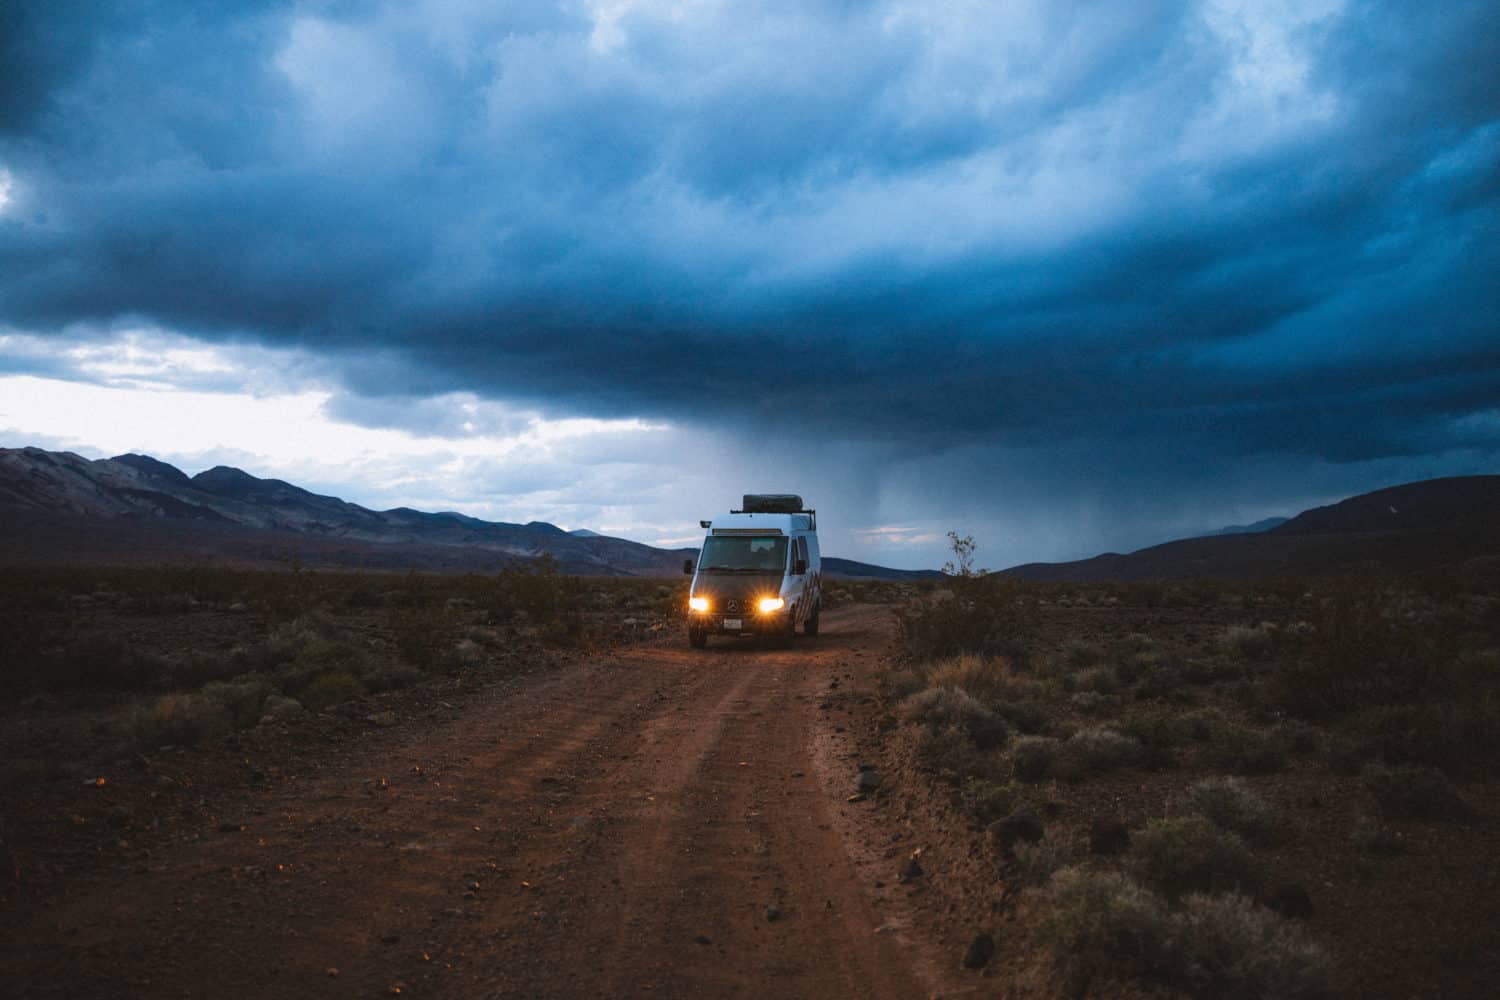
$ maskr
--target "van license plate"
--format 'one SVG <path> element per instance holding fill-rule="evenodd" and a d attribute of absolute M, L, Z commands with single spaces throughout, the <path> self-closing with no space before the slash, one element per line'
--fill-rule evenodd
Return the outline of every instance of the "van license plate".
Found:
<path fill-rule="evenodd" d="M 727 630 L 740 630 L 742 627 L 742 619 L 723 619 L 723 627 Z"/>

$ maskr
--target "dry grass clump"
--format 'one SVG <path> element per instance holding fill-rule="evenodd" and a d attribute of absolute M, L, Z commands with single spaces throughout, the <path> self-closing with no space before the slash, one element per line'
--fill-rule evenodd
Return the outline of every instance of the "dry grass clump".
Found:
<path fill-rule="evenodd" d="M 1018 788 L 1009 782 L 998 782 L 986 777 L 970 776 L 963 780 L 960 792 L 960 800 L 966 812 L 973 816 L 980 822 L 986 825 L 1010 814 L 1016 807 L 1019 801 Z"/>
<path fill-rule="evenodd" d="M 1015 740 L 1011 746 L 1010 759 L 1014 776 L 1022 781 L 1037 782 L 1045 780 L 1053 775 L 1060 755 L 1061 741 L 1050 737 L 1038 736 L 1024 736 Z"/>
<path fill-rule="evenodd" d="M 901 705 L 902 715 L 907 721 L 919 723 L 931 728 L 957 728 L 966 734 L 977 746 L 985 748 L 1003 745 L 1008 735 L 1006 723 L 965 690 L 955 687 L 933 687 L 908 697 Z"/>
<path fill-rule="evenodd" d="M 1252 889 L 1258 880 L 1255 860 L 1239 835 L 1222 829 L 1200 815 L 1154 820 L 1133 836 L 1126 862 L 1131 873 L 1141 881 L 1170 899 L 1176 899 L 1190 892 L 1220 892 Z"/>
<path fill-rule="evenodd" d="M 1333 966 L 1322 949 L 1306 939 L 1298 927 L 1257 906 L 1247 898 L 1238 894 L 1222 896 L 1189 896 L 1180 912 L 1173 915 L 1169 967 L 1165 978 L 1195 997 L 1241 1000 L 1316 998 L 1333 994 Z"/>
<path fill-rule="evenodd" d="M 914 750 L 917 766 L 941 779 L 956 784 L 971 776 L 979 774 L 984 768 L 984 761 L 967 732 L 957 725 L 923 726 L 919 728 Z"/>
<path fill-rule="evenodd" d="M 1098 978 L 1124 979 L 1158 974 L 1165 964 L 1171 922 L 1160 898 L 1121 873 L 1091 871 L 1080 868 L 1066 868 L 1053 875 L 1043 898 L 1045 909 L 1037 929 L 1041 939 L 1058 958 L 1079 996 Z"/>
<path fill-rule="evenodd" d="M 1137 741 L 1112 729 L 1104 727 L 1086 727 L 1075 732 L 1063 743 L 1057 768 L 1062 776 L 1076 778 L 1092 773 L 1100 773 L 1133 764 L 1140 760 L 1143 748 Z"/>
<path fill-rule="evenodd" d="M 195 694 L 169 694 L 158 698 L 152 706 L 137 714 L 134 720 L 134 730 L 143 746 L 154 748 L 167 745 L 192 746 L 228 731 L 232 724 L 228 710 L 217 701 Z"/>
<path fill-rule="evenodd" d="M 1239 775 L 1264 775 L 1278 772 L 1286 766 L 1288 758 L 1287 748 L 1279 732 L 1262 730 L 1231 724 L 1220 724 L 1212 730 L 1208 758 L 1211 765 L 1220 770 Z"/>
<path fill-rule="evenodd" d="M 1384 817 L 1398 819 L 1455 820 L 1467 818 L 1472 812 L 1445 774 L 1434 768 L 1415 766 L 1386 767 L 1381 765 L 1370 765 L 1361 774 L 1361 783 L 1373 798 Z"/>
<path fill-rule="evenodd" d="M 275 690 L 267 678 L 255 675 L 246 675 L 231 681 L 213 682 L 205 685 L 201 692 L 203 697 L 222 706 L 233 720 L 237 728 L 248 728 L 255 725 L 260 719 L 266 699 Z"/>
<path fill-rule="evenodd" d="M 929 687 L 946 687 L 962 690 L 981 702 L 986 703 L 992 702 L 1008 692 L 1010 681 L 1008 663 L 1003 659 L 966 653 L 934 662 L 926 671 L 926 681 Z"/>
<path fill-rule="evenodd" d="M 1266 843 L 1274 839 L 1277 829 L 1277 814 L 1270 804 L 1234 777 L 1216 777 L 1199 781 L 1190 786 L 1184 798 L 1183 807 L 1190 814 L 1197 815 L 1209 820 L 1221 829 L 1238 834 L 1251 842 Z"/>
<path fill-rule="evenodd" d="M 1218 644 L 1225 652 L 1242 659 L 1260 661 L 1268 659 L 1274 650 L 1277 629 L 1269 623 L 1262 623 L 1253 627 L 1237 625 L 1230 626 L 1219 636 Z"/>
<path fill-rule="evenodd" d="M 1167 907 L 1159 897 L 1122 874 L 1067 868 L 1055 874 L 1042 897 L 1046 907 L 1038 932 L 1065 972 L 1075 995 L 1082 995 L 1099 982 L 1119 982 L 1135 979 L 1158 982 L 1199 998 L 1307 1000 L 1331 995 L 1334 983 L 1332 964 L 1320 948 L 1305 939 L 1300 929 L 1237 894 L 1221 896 L 1190 895 L 1176 911 Z"/>

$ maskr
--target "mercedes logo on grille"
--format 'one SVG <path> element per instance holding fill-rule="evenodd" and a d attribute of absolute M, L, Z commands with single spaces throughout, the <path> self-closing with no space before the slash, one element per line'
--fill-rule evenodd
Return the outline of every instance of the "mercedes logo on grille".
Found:
<path fill-rule="evenodd" d="M 739 602 L 735 600 L 730 600 L 726 602 L 726 609 L 731 612 L 739 611 Z"/>

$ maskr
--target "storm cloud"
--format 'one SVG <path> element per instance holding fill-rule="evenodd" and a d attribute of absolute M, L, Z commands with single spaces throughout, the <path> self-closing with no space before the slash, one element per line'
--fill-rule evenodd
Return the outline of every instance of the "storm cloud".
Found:
<path fill-rule="evenodd" d="M 494 400 L 552 415 L 665 420 L 721 436 L 737 470 L 811 482 L 860 510 L 870 538 L 931 537 L 933 524 L 980 524 L 1050 542 L 1013 552 L 1033 559 L 1156 540 L 1187 507 L 1237 516 L 1419 475 L 1494 470 L 1500 444 L 1500 8 L 1483 0 L 1434 4 L 1313 2 L 1099 3 L 598 3 L 61 4 L 23 1 L 0 16 L 0 328 L 65 345 L 112 339 L 126 322 L 217 345 L 257 344 L 315 355 L 337 383 L 336 416 L 369 426 L 454 427 L 453 399 Z"/>

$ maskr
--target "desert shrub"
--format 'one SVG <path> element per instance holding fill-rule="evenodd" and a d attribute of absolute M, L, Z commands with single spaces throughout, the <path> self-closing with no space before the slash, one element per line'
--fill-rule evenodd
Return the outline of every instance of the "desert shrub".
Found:
<path fill-rule="evenodd" d="M 445 606 L 415 607 L 398 607 L 388 609 L 386 620 L 398 652 L 403 660 L 419 670 L 434 671 L 446 665 L 447 655 L 451 649 L 457 624 L 457 614 Z"/>
<path fill-rule="evenodd" d="M 335 670 L 320 673 L 301 689 L 298 698 L 308 710 L 317 711 L 360 697 L 365 691 L 359 679 L 347 670 Z"/>
<path fill-rule="evenodd" d="M 983 759 L 966 731 L 958 726 L 920 726 L 914 748 L 915 761 L 919 767 L 941 779 L 957 784 L 968 777 L 980 774 L 984 769 Z"/>
<path fill-rule="evenodd" d="M 1279 734 L 1226 723 L 1213 728 L 1208 757 L 1210 765 L 1233 774 L 1246 775 L 1262 775 L 1278 772 L 1287 765 L 1287 750 Z"/>
<path fill-rule="evenodd" d="M 1269 659 L 1274 649 L 1276 634 L 1275 628 L 1267 622 L 1253 627 L 1237 625 L 1229 626 L 1219 637 L 1218 644 L 1225 652 L 1242 659 L 1258 661 Z"/>
<path fill-rule="evenodd" d="M 1038 623 L 1038 593 L 1032 586 L 1009 577 L 992 576 L 950 577 L 951 595 L 916 599 L 898 607 L 896 614 L 901 644 L 908 657 L 919 661 L 957 656 L 965 653 L 1006 656 L 1017 667 L 1024 667 L 1031 654 Z"/>
<path fill-rule="evenodd" d="M 75 640 L 41 658 L 29 662 L 30 674 L 21 674 L 27 693 L 38 691 L 65 692 L 80 696 L 113 695 L 125 692 L 161 687 L 166 667 L 160 659 L 135 649 L 118 636 L 94 635 Z M 16 664 L 9 668 L 20 667 L 23 672 L 28 664 Z"/>
<path fill-rule="evenodd" d="M 1134 685 L 1134 696 L 1136 700 L 1143 701 L 1161 700 L 1176 703 L 1186 702 L 1193 697 L 1180 667 L 1172 664 L 1156 664 L 1139 672 Z"/>
<path fill-rule="evenodd" d="M 1277 826 L 1277 813 L 1268 803 L 1235 777 L 1203 779 L 1190 786 L 1184 798 L 1183 805 L 1187 813 L 1204 817 L 1222 829 L 1238 834 L 1251 842 L 1265 843 L 1273 839 Z"/>
<path fill-rule="evenodd" d="M 1112 695 L 1101 694 L 1095 691 L 1085 690 L 1072 695 L 1069 702 L 1076 711 L 1088 715 L 1100 715 L 1108 713 L 1118 708 L 1120 704 L 1119 699 Z"/>
<path fill-rule="evenodd" d="M 1127 859 L 1129 870 L 1142 882 L 1173 900 L 1189 892 L 1218 892 L 1251 889 L 1257 879 L 1254 859 L 1238 835 L 1221 829 L 1201 816 L 1154 820 L 1133 836 Z"/>
<path fill-rule="evenodd" d="M 1341 715 L 1367 705 L 1420 703 L 1444 697 L 1460 685 L 1459 655 L 1462 633 L 1459 628 L 1446 626 L 1432 611 L 1415 606 L 1410 594 L 1392 591 L 1374 583 L 1342 581 L 1313 603 L 1306 626 L 1287 630 L 1283 652 L 1271 674 L 1272 692 L 1282 707 L 1295 714 L 1314 718 Z"/>
<path fill-rule="evenodd" d="M 336 672 L 345 672 L 356 675 L 363 671 L 366 659 L 365 651 L 346 640 L 318 638 L 311 641 L 302 648 L 295 658 L 281 667 L 276 674 L 283 688 L 291 692 L 300 692 L 321 675 Z"/>
<path fill-rule="evenodd" d="M 421 681 L 423 674 L 415 668 L 405 663 L 382 664 L 366 671 L 362 678 L 365 689 L 372 693 L 378 693 L 402 689 L 413 686 Z"/>
<path fill-rule="evenodd" d="M 1076 691 L 1092 692 L 1100 694 L 1112 694 L 1119 690 L 1120 686 L 1119 678 L 1115 670 L 1109 667 L 1095 667 L 1081 671 L 1074 678 L 1073 686 Z"/>
<path fill-rule="evenodd" d="M 1062 744 L 1059 768 L 1070 776 L 1103 772 L 1134 763 L 1140 759 L 1141 747 L 1136 741 L 1112 729 L 1100 727 L 1088 727 L 1076 731 Z"/>
<path fill-rule="evenodd" d="M 1008 734 L 1004 721 L 982 705 L 971 695 L 960 689 L 948 687 L 934 687 L 911 696 L 902 703 L 902 714 L 908 721 L 920 723 L 933 728 L 956 728 L 965 733 L 978 746 L 987 748 L 1002 745 Z"/>
<path fill-rule="evenodd" d="M 262 677 L 247 676 L 231 681 L 215 681 L 204 686 L 201 693 L 204 698 L 223 707 L 238 728 L 249 728 L 259 721 L 266 698 L 274 689 L 269 680 Z"/>
<path fill-rule="evenodd" d="M 1033 889 L 1046 885 L 1056 873 L 1072 863 L 1077 853 L 1072 843 L 1064 839 L 1053 837 L 1033 843 L 1020 842 L 1013 847 L 1005 872 L 1005 880 L 1008 886 L 1014 889 Z"/>
<path fill-rule="evenodd" d="M 1358 850 L 1366 854 L 1393 855 L 1404 853 L 1405 844 L 1398 834 L 1373 817 L 1364 814 L 1355 823 L 1350 834 L 1351 844 Z"/>
<path fill-rule="evenodd" d="M 1019 800 L 1017 787 L 1008 782 L 998 782 L 987 777 L 971 776 L 963 780 L 960 792 L 961 802 L 966 812 L 983 824 L 988 824 L 1004 817 L 1015 809 Z"/>
<path fill-rule="evenodd" d="M 1445 774 L 1434 768 L 1411 765 L 1392 767 L 1372 765 L 1365 768 L 1361 775 L 1361 784 L 1374 799 L 1382 814 L 1388 818 L 1409 818 L 1429 820 L 1464 819 L 1471 812 Z"/>
<path fill-rule="evenodd" d="M 1306 940 L 1300 928 L 1253 903 L 1240 894 L 1216 896 L 1192 895 L 1185 900 L 1181 911 L 1172 916 L 1164 979 L 1195 997 L 1252 1000 L 1274 997 L 1280 1000 L 1299 1000 L 1330 996 L 1333 989 L 1333 969 L 1323 949 Z"/>
<path fill-rule="evenodd" d="M 1500 690 L 1475 690 L 1467 697 L 1394 705 L 1371 706 L 1360 710 L 1349 719 L 1349 728 L 1369 747 L 1387 761 L 1424 763 L 1459 771 L 1487 773 L 1500 755 Z M 1496 666 L 1496 676 L 1500 678 L 1500 665 Z"/>
<path fill-rule="evenodd" d="M 1052 720 L 1052 710 L 1046 702 L 1038 697 L 1023 697 L 1021 698 L 1006 698 L 996 702 L 992 707 L 993 711 L 1020 732 L 1030 734 L 1042 733 L 1050 727 Z"/>
<path fill-rule="evenodd" d="M 1169 937 L 1169 917 L 1159 898 L 1120 873 L 1064 868 L 1052 877 L 1045 892 L 1044 909 L 1038 927 L 1039 938 L 1060 963 L 1078 996 L 1099 978 L 1126 978 L 1151 975 L 1164 965 Z"/>
<path fill-rule="evenodd" d="M 972 696 L 981 703 L 988 704 L 1005 694 L 1009 688 L 1008 664 L 1002 659 L 971 654 L 963 654 L 934 662 L 927 669 L 927 684 L 933 688 L 944 687 L 958 689 Z"/>
<path fill-rule="evenodd" d="M 1022 781 L 1037 782 L 1052 776 L 1059 757 L 1061 741 L 1045 736 L 1023 736 L 1014 741 L 1011 747 L 1010 758 L 1014 776 Z"/>
<path fill-rule="evenodd" d="M 1163 983 L 1200 999 L 1255 1000 L 1271 997 L 1288 1000 L 1310 1000 L 1332 994 L 1333 967 L 1320 948 L 1305 940 L 1301 930 L 1240 895 L 1189 895 L 1177 911 L 1169 911 L 1157 896 L 1122 874 L 1070 868 L 1057 872 L 1047 887 L 1038 935 L 1062 967 L 1076 995 L 1082 995 L 1095 981 L 1139 979 Z"/>
<path fill-rule="evenodd" d="M 216 701 L 197 694 L 169 694 L 161 697 L 151 706 L 137 714 L 134 721 L 135 732 L 143 745 L 152 748 L 167 745 L 191 746 L 228 731 L 233 722 L 228 710 Z"/>
<path fill-rule="evenodd" d="M 1062 652 L 1066 662 L 1075 667 L 1087 667 L 1098 663 L 1103 660 L 1105 653 L 1102 647 L 1095 643 L 1091 643 L 1077 638 L 1069 639 L 1064 645 Z"/>
<path fill-rule="evenodd" d="M 883 696 L 889 701 L 898 703 L 924 689 L 926 682 L 923 676 L 915 670 L 903 668 L 890 670 L 881 675 L 880 682 Z"/>
<path fill-rule="evenodd" d="M 1300 720 L 1290 720 L 1279 724 L 1272 731 L 1272 738 L 1292 753 L 1301 754 L 1315 754 L 1324 747 L 1324 735 L 1318 728 Z"/>

